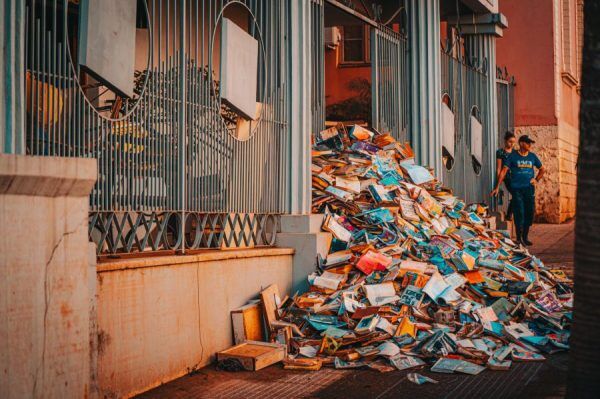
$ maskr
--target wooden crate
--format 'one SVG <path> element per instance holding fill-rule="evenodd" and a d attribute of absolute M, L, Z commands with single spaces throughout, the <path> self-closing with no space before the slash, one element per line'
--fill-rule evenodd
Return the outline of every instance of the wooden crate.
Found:
<path fill-rule="evenodd" d="M 217 353 L 217 361 L 229 358 L 233 358 L 238 360 L 246 370 L 252 371 L 256 371 L 283 360 L 286 354 L 286 349 L 284 345 L 272 343 L 253 341 L 247 341 L 243 343 L 232 347 Z"/>
<path fill-rule="evenodd" d="M 234 342 L 236 345 L 247 341 L 264 341 L 263 326 L 263 322 L 262 309 L 260 303 L 250 303 L 232 311 L 231 310 L 231 315 L 234 337 Z"/>

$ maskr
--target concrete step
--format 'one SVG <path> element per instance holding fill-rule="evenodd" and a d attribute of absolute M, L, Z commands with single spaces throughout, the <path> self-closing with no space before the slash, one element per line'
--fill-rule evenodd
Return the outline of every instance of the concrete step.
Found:
<path fill-rule="evenodd" d="M 316 270 L 317 256 L 326 257 L 330 248 L 332 237 L 331 233 L 320 231 L 324 216 L 323 214 L 315 214 L 313 215 L 285 215 L 281 217 L 280 231 L 277 235 L 276 246 L 282 247 L 294 248 L 295 252 L 293 260 L 292 290 L 292 294 L 298 291 L 307 291 L 309 287 L 307 280 L 307 276 Z"/>

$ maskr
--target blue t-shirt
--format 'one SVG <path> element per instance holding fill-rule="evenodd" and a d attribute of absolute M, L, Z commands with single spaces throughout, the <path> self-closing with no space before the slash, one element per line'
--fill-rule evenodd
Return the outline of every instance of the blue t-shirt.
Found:
<path fill-rule="evenodd" d="M 535 176 L 535 172 L 534 167 L 541 168 L 542 164 L 538 157 L 534 153 L 530 152 L 525 156 L 523 156 L 517 151 L 513 151 L 508 157 L 504 165 L 509 168 L 511 176 L 511 189 L 519 189 L 531 187 L 531 181 Z"/>

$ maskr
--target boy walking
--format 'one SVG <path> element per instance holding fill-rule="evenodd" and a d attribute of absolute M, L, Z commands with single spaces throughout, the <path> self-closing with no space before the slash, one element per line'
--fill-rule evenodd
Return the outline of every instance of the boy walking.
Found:
<path fill-rule="evenodd" d="M 496 186 L 490 195 L 497 196 L 500 186 L 509 170 L 511 177 L 511 184 L 512 197 L 513 215 L 518 243 L 526 245 L 532 245 L 528 238 L 528 234 L 533 221 L 535 201 L 535 186 L 539 180 L 543 177 L 545 171 L 543 166 L 537 155 L 530 151 L 531 145 L 535 142 L 526 135 L 522 135 L 518 140 L 519 146 L 519 150 L 513 152 L 507 157 L 497 182 Z M 534 168 L 538 169 L 537 177 Z"/>

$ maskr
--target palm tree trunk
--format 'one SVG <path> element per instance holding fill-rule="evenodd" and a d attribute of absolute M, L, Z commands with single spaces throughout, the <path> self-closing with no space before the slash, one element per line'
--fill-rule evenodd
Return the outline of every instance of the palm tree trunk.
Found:
<path fill-rule="evenodd" d="M 600 201 L 600 24 L 597 19 L 600 14 L 600 1 L 586 0 L 584 7 L 584 40 L 580 122 L 580 145 L 579 149 L 575 257 L 575 287 L 574 320 L 572 332 L 567 397 L 572 398 L 598 398 L 600 393 Z"/>

